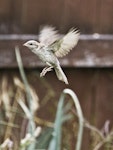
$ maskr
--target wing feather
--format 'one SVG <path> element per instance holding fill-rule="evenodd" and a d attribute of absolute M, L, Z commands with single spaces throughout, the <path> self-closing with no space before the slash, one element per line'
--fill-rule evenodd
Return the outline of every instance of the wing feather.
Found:
<path fill-rule="evenodd" d="M 55 49 L 54 47 L 54 52 L 57 57 L 62 57 L 68 54 L 76 45 L 79 39 L 79 35 L 80 35 L 79 31 L 75 29 L 71 29 L 61 40 L 56 42 L 54 45 Z"/>
<path fill-rule="evenodd" d="M 49 25 L 45 26 L 40 30 L 39 35 L 39 42 L 40 42 L 45 45 L 48 46 L 55 42 L 56 40 L 60 39 L 60 34 L 58 34 L 58 31 L 54 28 L 56 27 L 48 26 Z"/>

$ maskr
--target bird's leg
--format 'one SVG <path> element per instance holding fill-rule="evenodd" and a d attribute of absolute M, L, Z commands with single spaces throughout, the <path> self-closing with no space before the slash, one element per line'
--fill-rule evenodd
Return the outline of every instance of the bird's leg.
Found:
<path fill-rule="evenodd" d="M 45 70 L 49 67 L 47 66 L 44 68 L 43 69 L 41 73 L 44 72 L 45 72 Z"/>
<path fill-rule="evenodd" d="M 45 74 L 45 70 L 49 67 L 45 67 L 45 69 L 44 67 L 41 73 L 40 72 L 40 77 L 43 77 Z"/>
<path fill-rule="evenodd" d="M 41 77 L 45 76 L 46 73 L 50 71 L 52 71 L 53 66 L 48 66 L 50 67 L 45 67 L 40 74 L 40 78 Z"/>

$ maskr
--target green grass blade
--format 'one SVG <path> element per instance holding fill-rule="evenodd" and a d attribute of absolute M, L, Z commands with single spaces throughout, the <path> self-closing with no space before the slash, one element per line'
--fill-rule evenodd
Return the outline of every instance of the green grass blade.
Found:
<path fill-rule="evenodd" d="M 69 89 L 66 89 L 62 92 L 65 94 L 69 94 L 74 102 L 76 110 L 77 110 L 77 113 L 79 121 L 79 127 L 78 134 L 77 143 L 75 149 L 76 150 L 80 150 L 81 148 L 82 143 L 83 131 L 84 119 L 81 107 L 78 99 L 76 95 L 73 91 Z"/>
<path fill-rule="evenodd" d="M 16 57 L 20 73 L 21 76 L 24 84 L 25 86 L 27 99 L 29 107 L 30 117 L 32 119 L 29 119 L 28 129 L 28 133 L 29 133 L 33 136 L 35 129 L 36 128 L 35 125 L 33 118 L 34 112 L 32 106 L 32 97 L 30 93 L 30 87 L 27 80 L 23 67 L 22 60 L 20 54 L 19 48 L 17 47 L 15 47 L 15 49 Z M 29 150 L 33 150 L 35 147 L 35 142 L 31 144 L 27 149 Z"/>
<path fill-rule="evenodd" d="M 63 108 L 65 97 L 68 93 L 69 94 L 74 102 L 77 112 L 77 113 L 79 120 L 79 128 L 78 132 L 77 143 L 75 147 L 75 150 L 80 150 L 81 148 L 82 141 L 83 131 L 83 126 L 84 120 L 81 107 L 79 103 L 79 101 L 77 97 L 73 91 L 69 89 L 65 89 L 61 95 L 58 105 L 56 117 L 54 128 L 53 137 L 51 141 L 49 146 L 49 150 L 61 150 L 61 144 L 62 126 L 63 122 L 69 119 L 70 119 L 71 116 L 68 114 L 69 115 L 65 115 L 65 111 L 66 113 L 69 109 L 69 105 L 67 105 L 67 106 Z"/>

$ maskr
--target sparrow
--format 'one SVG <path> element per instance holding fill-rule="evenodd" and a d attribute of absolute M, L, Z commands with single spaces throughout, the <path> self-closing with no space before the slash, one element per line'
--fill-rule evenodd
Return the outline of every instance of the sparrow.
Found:
<path fill-rule="evenodd" d="M 39 31 L 38 41 L 32 40 L 27 41 L 24 45 L 25 46 L 38 56 L 38 57 L 48 66 L 44 68 L 40 74 L 40 78 L 41 77 L 45 76 L 46 73 L 53 70 L 54 69 L 59 80 L 63 81 L 66 84 L 68 84 L 68 82 L 67 78 L 62 69 L 59 62 L 58 57 L 62 57 L 66 55 L 77 45 L 79 38 L 80 33 L 79 32 L 78 30 L 73 28 L 69 30 L 67 34 L 66 35 L 62 35 L 58 33 L 58 31 L 53 27 L 49 26 L 45 26 Z"/>

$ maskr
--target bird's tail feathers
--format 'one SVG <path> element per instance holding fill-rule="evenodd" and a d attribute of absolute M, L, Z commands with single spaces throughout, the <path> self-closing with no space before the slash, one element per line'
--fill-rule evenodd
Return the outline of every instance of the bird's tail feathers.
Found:
<path fill-rule="evenodd" d="M 60 66 L 60 65 L 56 67 L 55 66 L 55 71 L 58 78 L 58 79 L 62 81 L 66 84 L 68 84 L 68 82 L 67 78 L 62 69 Z"/>

